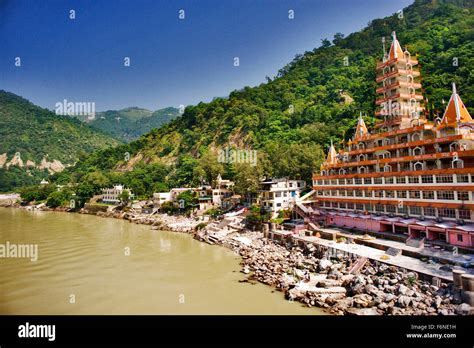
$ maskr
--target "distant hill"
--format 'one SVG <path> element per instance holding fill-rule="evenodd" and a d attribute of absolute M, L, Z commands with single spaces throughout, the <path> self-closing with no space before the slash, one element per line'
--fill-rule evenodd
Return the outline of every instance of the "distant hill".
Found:
<path fill-rule="evenodd" d="M 148 132 L 154 128 L 158 128 L 176 118 L 179 114 L 179 110 L 175 108 L 171 107 L 160 109 L 154 112 L 146 109 L 135 107 L 130 107 L 119 110 L 112 110 L 96 113 L 95 118 L 91 121 L 87 116 L 77 117 L 82 121 L 86 122 L 92 127 L 100 130 L 124 142 L 129 142 Z"/>
<path fill-rule="evenodd" d="M 6 191 L 22 185 L 37 183 L 48 174 L 61 171 L 66 167 L 74 164 L 78 159 L 95 150 L 118 145 L 120 142 L 100 131 L 95 130 L 76 119 L 66 116 L 60 116 L 51 111 L 37 106 L 25 99 L 12 93 L 0 90 L 0 191 Z"/>

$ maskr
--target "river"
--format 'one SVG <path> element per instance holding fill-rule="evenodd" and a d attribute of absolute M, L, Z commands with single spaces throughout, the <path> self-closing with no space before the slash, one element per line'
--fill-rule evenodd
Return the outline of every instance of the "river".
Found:
<path fill-rule="evenodd" d="M 29 211 L 0 207 L 0 244 L 32 244 L 38 246 L 38 261 L 32 261 L 28 258 L 0 258 L 0 314 L 302 314 L 313 315 L 322 313 L 320 309 L 303 307 L 300 303 L 285 300 L 283 294 L 266 285 L 260 284 L 239 283 L 245 276 L 240 272 L 239 257 L 224 247 L 210 245 L 196 241 L 189 235 L 171 232 L 150 230 L 150 226 L 132 224 L 127 221 L 79 214 L 55 212 Z"/>

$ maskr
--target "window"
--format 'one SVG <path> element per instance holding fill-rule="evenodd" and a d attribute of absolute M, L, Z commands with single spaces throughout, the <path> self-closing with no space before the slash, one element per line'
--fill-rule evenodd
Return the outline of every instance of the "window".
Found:
<path fill-rule="evenodd" d="M 329 185 L 330 181 L 327 179 L 324 180 L 324 185 Z"/>
<path fill-rule="evenodd" d="M 458 200 L 460 200 L 464 201 L 469 200 L 469 192 L 463 191 L 461 191 L 457 193 L 458 197 Z"/>
<path fill-rule="evenodd" d="M 323 196 L 323 191 L 317 191 L 317 195 L 319 196 Z"/>
<path fill-rule="evenodd" d="M 345 209 L 347 208 L 347 204 L 343 202 L 341 203 L 340 204 L 340 208 Z"/>
<path fill-rule="evenodd" d="M 422 175 L 422 183 L 433 183 L 433 176 L 431 175 Z"/>
<path fill-rule="evenodd" d="M 275 195 L 275 197 L 281 197 L 281 193 L 280 192 L 276 192 Z"/>
<path fill-rule="evenodd" d="M 399 191 L 401 190 L 397 191 L 397 198 L 407 198 L 407 194 L 406 191 Z"/>
<path fill-rule="evenodd" d="M 339 196 L 346 196 L 346 191 L 344 190 L 339 190 L 338 193 L 339 191 Z"/>
<path fill-rule="evenodd" d="M 374 210 L 373 209 L 373 206 L 370 204 L 365 204 L 365 210 L 370 211 Z"/>
<path fill-rule="evenodd" d="M 463 235 L 461 234 L 457 234 L 457 241 L 459 242 L 463 242 Z"/>
<path fill-rule="evenodd" d="M 382 205 L 376 205 L 375 208 L 376 211 L 379 212 L 384 212 L 384 206 Z"/>
<path fill-rule="evenodd" d="M 364 210 L 364 205 L 362 204 L 356 204 L 356 209 L 362 211 Z"/>
<path fill-rule="evenodd" d="M 450 208 L 442 208 L 438 209 L 438 215 L 439 217 L 454 218 L 456 217 L 455 210 Z"/>
<path fill-rule="evenodd" d="M 374 178 L 374 184 L 383 184 L 383 179 L 381 178 Z"/>
<path fill-rule="evenodd" d="M 337 190 L 331 190 L 331 196 L 337 196 Z"/>
<path fill-rule="evenodd" d="M 459 209 L 458 214 L 459 212 L 459 218 L 461 219 L 470 220 L 471 218 L 470 214 L 470 210 L 464 209 Z"/>
<path fill-rule="evenodd" d="M 390 190 L 386 190 L 388 191 L 385 191 L 385 197 L 388 198 L 392 198 L 396 197 L 394 195 L 394 191 Z"/>
<path fill-rule="evenodd" d="M 460 183 L 468 183 L 469 181 L 469 175 L 467 174 L 458 174 L 457 177 L 457 182 Z"/>
<path fill-rule="evenodd" d="M 417 176 L 410 176 L 409 179 L 409 183 L 419 183 L 419 177 Z"/>
<path fill-rule="evenodd" d="M 454 200 L 454 192 L 452 191 L 437 191 L 437 199 L 442 200 Z"/>
<path fill-rule="evenodd" d="M 276 205 L 277 207 L 281 207 L 281 203 L 277 203 Z"/>
<path fill-rule="evenodd" d="M 345 179 L 338 179 L 338 184 L 340 185 L 344 185 L 345 183 Z"/>
<path fill-rule="evenodd" d="M 347 203 L 347 209 L 351 209 L 350 210 L 354 209 L 354 204 L 352 203 Z"/>
<path fill-rule="evenodd" d="M 372 197 L 372 191 L 366 190 L 364 192 L 364 197 Z"/>
<path fill-rule="evenodd" d="M 372 178 L 364 178 L 364 183 L 365 185 L 369 185 L 372 184 Z"/>
<path fill-rule="evenodd" d="M 381 190 L 375 190 L 374 193 L 374 197 L 381 198 L 383 197 L 383 191 Z"/>
<path fill-rule="evenodd" d="M 336 202 L 332 202 L 331 205 L 333 208 L 337 208 L 338 207 L 338 203 Z"/>
<path fill-rule="evenodd" d="M 436 209 L 431 207 L 425 207 L 424 210 L 424 214 L 427 216 L 436 216 Z"/>
<path fill-rule="evenodd" d="M 421 192 L 417 190 L 415 191 L 409 191 L 409 198 L 412 199 L 419 199 L 421 195 L 420 193 Z"/>
<path fill-rule="evenodd" d="M 392 177 L 386 177 L 385 180 L 385 184 L 393 184 L 394 182 L 394 178 Z"/>
<path fill-rule="evenodd" d="M 396 183 L 399 184 L 405 184 L 406 182 L 406 177 L 404 176 L 400 176 L 396 178 Z"/>
<path fill-rule="evenodd" d="M 337 185 L 337 180 L 336 179 L 332 179 L 331 181 L 331 185 Z"/>
<path fill-rule="evenodd" d="M 387 213 L 395 213 L 396 211 L 396 206 L 392 205 L 387 205 L 386 208 Z"/>
<path fill-rule="evenodd" d="M 421 207 L 415 206 L 410 206 L 409 209 L 410 210 L 410 214 L 415 215 L 421 215 Z"/>
<path fill-rule="evenodd" d="M 348 185 L 352 185 L 353 183 L 353 179 L 351 178 L 347 179 L 346 180 L 346 184 Z"/>
<path fill-rule="evenodd" d="M 401 214 L 406 214 L 407 212 L 407 208 L 406 206 L 400 207 L 399 205 L 398 209 L 398 213 Z"/>
<path fill-rule="evenodd" d="M 319 185 L 323 185 L 323 180 L 317 180 L 317 184 Z"/>
<path fill-rule="evenodd" d="M 356 178 L 354 181 L 355 185 L 361 185 L 362 183 L 362 179 L 360 178 Z"/>
<path fill-rule="evenodd" d="M 448 175 L 442 174 L 444 175 L 436 175 L 436 183 L 452 183 L 453 181 L 453 177 L 452 175 Z"/>
<path fill-rule="evenodd" d="M 354 195 L 354 191 L 352 190 L 347 190 L 347 196 L 349 197 L 353 197 Z"/>
<path fill-rule="evenodd" d="M 423 191 L 422 194 L 423 195 L 423 199 L 435 199 L 434 196 L 434 191 Z"/>
<path fill-rule="evenodd" d="M 362 191 L 360 190 L 355 190 L 355 196 L 358 197 L 362 197 Z"/>

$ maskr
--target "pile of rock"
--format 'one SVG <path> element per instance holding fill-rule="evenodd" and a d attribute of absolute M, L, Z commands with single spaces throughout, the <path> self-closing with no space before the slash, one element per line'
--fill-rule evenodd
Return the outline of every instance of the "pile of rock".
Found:
<path fill-rule="evenodd" d="M 367 262 L 358 274 L 350 274 L 351 265 L 357 260 L 342 256 L 327 258 L 311 250 L 294 247 L 288 249 L 265 239 L 260 232 L 240 234 L 251 240 L 251 243 L 237 243 L 235 236 L 240 233 L 229 234 L 221 243 L 232 249 L 242 257 L 242 272 L 247 274 L 250 281 L 255 280 L 275 287 L 284 292 L 287 300 L 304 302 L 308 307 L 315 306 L 324 308 L 331 313 L 341 315 L 345 314 L 362 315 L 448 315 L 465 313 L 467 309 L 460 306 L 461 300 L 454 290 L 452 284 L 442 283 L 438 286 L 419 280 L 416 273 L 410 272 L 379 262 Z"/>

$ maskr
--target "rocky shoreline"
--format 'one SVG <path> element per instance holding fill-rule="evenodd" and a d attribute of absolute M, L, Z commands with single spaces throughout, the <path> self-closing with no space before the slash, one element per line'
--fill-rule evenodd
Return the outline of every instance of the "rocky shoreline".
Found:
<path fill-rule="evenodd" d="M 162 214 L 149 215 L 115 211 L 93 212 L 83 208 L 78 213 L 128 220 L 132 223 L 150 225 L 153 230 L 168 230 L 176 232 L 192 234 L 196 240 L 226 247 L 232 250 L 241 257 L 242 272 L 248 276 L 245 282 L 260 282 L 271 286 L 284 293 L 285 298 L 290 301 L 298 301 L 310 307 L 319 307 L 331 314 L 344 315 L 468 315 L 472 307 L 462 302 L 459 292 L 452 284 L 442 282 L 437 286 L 418 279 L 417 274 L 380 262 L 366 261 L 359 271 L 353 273 L 354 265 L 357 261 L 344 256 L 330 257 L 321 250 L 279 245 L 265 238 L 262 232 L 251 231 L 245 227 L 241 218 L 226 219 L 218 221 L 209 221 L 208 217 L 195 218 Z M 69 209 L 52 209 L 39 206 L 39 210 L 66 211 Z M 25 209 L 29 208 L 11 204 L 7 206 Z"/>

